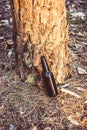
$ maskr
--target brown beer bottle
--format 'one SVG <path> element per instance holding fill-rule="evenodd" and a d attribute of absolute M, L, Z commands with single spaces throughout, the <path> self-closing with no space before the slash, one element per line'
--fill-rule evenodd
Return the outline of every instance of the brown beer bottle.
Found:
<path fill-rule="evenodd" d="M 53 74 L 50 70 L 46 61 L 46 60 L 45 56 L 41 56 L 41 60 L 43 71 L 43 76 L 46 88 L 46 89 L 48 96 L 53 97 L 57 96 L 58 92 L 57 93 L 57 88 Z"/>

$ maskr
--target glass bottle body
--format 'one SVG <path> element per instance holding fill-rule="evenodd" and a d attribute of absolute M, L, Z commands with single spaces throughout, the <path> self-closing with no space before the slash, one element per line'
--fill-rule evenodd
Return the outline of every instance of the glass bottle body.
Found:
<path fill-rule="evenodd" d="M 44 82 L 48 96 L 53 97 L 57 96 L 57 94 L 58 94 L 56 85 L 55 80 L 53 74 L 50 70 L 46 61 L 45 57 L 43 57 L 45 56 L 41 57 L 41 59 L 43 70 L 43 74 Z"/>

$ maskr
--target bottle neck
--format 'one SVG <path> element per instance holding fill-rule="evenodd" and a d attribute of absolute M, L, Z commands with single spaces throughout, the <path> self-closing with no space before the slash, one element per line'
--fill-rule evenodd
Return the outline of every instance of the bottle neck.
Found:
<path fill-rule="evenodd" d="M 44 73 L 45 72 L 50 71 L 50 70 L 47 63 L 45 56 L 41 56 L 41 61 Z"/>

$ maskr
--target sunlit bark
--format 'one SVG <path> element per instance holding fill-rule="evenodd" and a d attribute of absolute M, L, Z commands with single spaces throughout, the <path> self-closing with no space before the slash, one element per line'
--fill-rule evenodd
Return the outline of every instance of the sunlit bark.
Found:
<path fill-rule="evenodd" d="M 14 33 L 16 40 L 15 44 L 16 44 L 17 64 L 18 69 L 21 76 L 21 78 L 27 77 L 27 75 L 28 75 L 33 78 L 37 73 L 40 75 L 42 71 L 41 62 L 40 58 L 41 58 L 42 55 L 45 55 L 46 57 L 50 68 L 53 73 L 56 80 L 56 83 L 63 83 L 68 74 L 68 52 L 67 48 L 68 36 L 67 26 L 66 15 L 66 11 L 65 4 L 64 0 L 13 0 L 13 3 L 11 2 L 13 13 L 12 12 L 16 27 L 15 25 L 14 28 Z M 28 77 L 29 81 L 29 82 L 33 83 L 34 80 L 32 79 L 31 81 Z"/>

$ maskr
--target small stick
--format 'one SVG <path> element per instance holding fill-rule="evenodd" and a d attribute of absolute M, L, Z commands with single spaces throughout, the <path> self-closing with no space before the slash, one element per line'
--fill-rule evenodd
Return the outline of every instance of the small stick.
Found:
<path fill-rule="evenodd" d="M 87 92 L 87 90 L 81 87 L 76 87 L 76 89 L 83 92 Z"/>
<path fill-rule="evenodd" d="M 74 92 L 70 90 L 63 88 L 61 88 L 61 91 L 74 96 L 78 98 L 81 98 L 81 96 Z"/>

